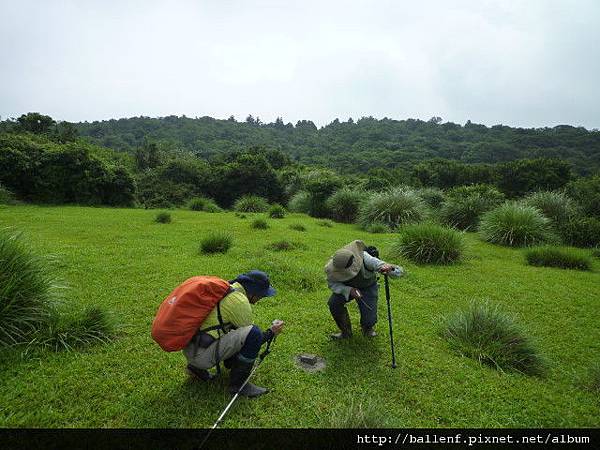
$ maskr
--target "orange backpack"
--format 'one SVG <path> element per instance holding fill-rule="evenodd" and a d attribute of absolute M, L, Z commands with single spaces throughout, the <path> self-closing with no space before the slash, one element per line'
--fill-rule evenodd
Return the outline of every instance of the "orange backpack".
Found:
<path fill-rule="evenodd" d="M 196 276 L 187 280 L 173 290 L 160 305 L 152 325 L 152 336 L 162 349 L 169 352 L 181 350 L 186 346 L 198 330 L 202 323 L 214 308 L 232 289 L 229 282 L 216 277 L 208 276 Z"/>

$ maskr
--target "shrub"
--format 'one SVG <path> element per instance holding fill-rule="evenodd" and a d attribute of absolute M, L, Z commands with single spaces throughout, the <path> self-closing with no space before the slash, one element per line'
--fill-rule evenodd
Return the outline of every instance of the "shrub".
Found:
<path fill-rule="evenodd" d="M 378 407 L 376 402 L 372 399 L 368 399 L 358 402 L 355 398 L 351 397 L 348 402 L 344 402 L 345 407 L 341 408 L 337 407 L 333 409 L 333 413 L 325 420 L 325 426 L 329 428 L 346 428 L 355 429 L 366 428 L 370 429 L 375 428 L 385 428 L 387 420 Z"/>
<path fill-rule="evenodd" d="M 486 184 L 475 184 L 473 185 L 461 186 L 450 189 L 447 194 L 447 198 L 464 198 L 474 196 L 479 196 L 486 200 L 492 207 L 499 205 L 505 201 L 505 195 L 494 186 Z"/>
<path fill-rule="evenodd" d="M 286 213 L 285 208 L 282 206 L 278 204 L 273 204 L 269 210 L 269 216 L 272 218 L 284 218 Z"/>
<path fill-rule="evenodd" d="M 165 224 L 167 223 L 171 223 L 172 220 L 171 215 L 169 212 L 159 212 L 155 217 L 155 222 L 157 223 L 161 223 Z"/>
<path fill-rule="evenodd" d="M 541 211 L 544 216 L 552 221 L 557 226 L 561 226 L 570 220 L 576 213 L 576 204 L 567 195 L 561 192 L 545 191 L 540 191 L 527 196 L 523 201 L 524 204 L 534 207 Z"/>
<path fill-rule="evenodd" d="M 578 247 L 584 247 L 584 248 L 600 246 L 600 220 L 593 217 L 586 217 L 582 218 L 574 218 L 562 226 L 560 230 L 563 239 L 565 243 Z"/>
<path fill-rule="evenodd" d="M 445 201 L 445 196 L 442 190 L 438 188 L 432 187 L 425 188 L 421 188 L 417 190 L 417 193 L 422 200 L 431 208 L 437 208 Z"/>
<path fill-rule="evenodd" d="M 6 231 L 0 231 L 0 347 L 24 342 L 28 336 L 49 320 L 51 314 L 52 302 L 56 298 L 57 289 L 56 279 L 52 276 L 46 260 L 40 257 L 21 241 L 18 236 L 10 234 Z"/>
<path fill-rule="evenodd" d="M 463 230 L 476 230 L 479 225 L 481 215 L 493 208 L 485 198 L 477 194 L 465 197 L 457 197 L 449 198 L 442 206 L 440 213 L 440 220 L 447 225 Z"/>
<path fill-rule="evenodd" d="M 417 224 L 415 225 L 409 225 L 402 228 L 400 237 L 394 248 L 394 252 L 415 262 L 423 264 L 448 264 L 456 262 L 462 257 L 464 246 L 463 236 L 457 231 L 434 224 Z"/>
<path fill-rule="evenodd" d="M 366 231 L 373 234 L 386 233 L 390 232 L 390 230 L 389 226 L 383 223 L 381 223 L 375 222 L 366 227 Z"/>
<path fill-rule="evenodd" d="M 298 223 L 294 223 L 294 224 L 289 225 L 289 228 L 297 231 L 304 232 L 306 231 L 306 227 L 302 224 Z"/>
<path fill-rule="evenodd" d="M 308 214 L 310 210 L 310 204 L 311 200 L 309 192 L 304 191 L 299 191 L 291 197 L 288 203 L 288 209 L 293 212 L 302 213 Z"/>
<path fill-rule="evenodd" d="M 300 243 L 296 243 L 285 240 L 280 240 L 282 241 L 277 241 L 270 244 L 266 246 L 266 248 L 275 251 L 286 251 L 293 250 L 301 248 L 306 248 L 305 244 Z"/>
<path fill-rule="evenodd" d="M 600 175 L 590 176 L 592 177 L 579 178 L 567 184 L 566 188 L 566 192 L 569 197 L 573 199 L 583 208 L 585 215 L 595 217 L 600 219 Z"/>
<path fill-rule="evenodd" d="M 268 223 L 267 222 L 264 218 L 258 218 L 254 219 L 251 224 L 251 228 L 256 229 L 268 229 L 269 227 Z"/>
<path fill-rule="evenodd" d="M 331 228 L 333 227 L 333 223 L 331 221 L 327 220 L 321 220 L 317 222 L 317 225 L 320 226 L 324 227 Z"/>
<path fill-rule="evenodd" d="M 592 261 L 590 257 L 572 249 L 546 246 L 528 249 L 525 253 L 526 260 L 529 265 L 537 266 L 554 267 L 568 269 L 587 270 L 591 270 Z"/>
<path fill-rule="evenodd" d="M 480 227 L 480 233 L 485 240 L 492 243 L 509 246 L 528 246 L 541 244 L 555 241 L 556 237 L 551 230 L 550 220 L 544 217 L 539 210 L 530 206 L 520 204 L 513 202 L 507 202 L 498 208 L 484 214 L 481 220 Z"/>
<path fill-rule="evenodd" d="M 212 199 L 204 197 L 194 197 L 188 201 L 187 206 L 190 210 L 197 211 L 202 211 L 212 213 L 223 211 Z"/>
<path fill-rule="evenodd" d="M 66 350 L 68 351 L 95 344 L 107 343 L 114 339 L 116 332 L 116 326 L 113 321 L 103 309 L 95 307 L 88 307 L 76 316 L 55 315 L 48 328 L 42 331 L 31 344 L 35 344 L 44 347 L 48 347 L 55 351 Z"/>
<path fill-rule="evenodd" d="M 336 191 L 336 192 L 326 200 L 326 207 L 330 214 L 330 217 L 339 222 L 351 223 L 355 222 L 360 207 L 364 202 L 367 197 L 366 193 L 362 191 L 352 190 L 348 188 L 346 188 Z"/>
<path fill-rule="evenodd" d="M 14 194 L 9 190 L 0 184 L 0 204 L 6 204 L 11 205 L 16 203 L 16 200 Z"/>
<path fill-rule="evenodd" d="M 269 207 L 267 200 L 265 198 L 253 195 L 246 195 L 235 201 L 234 206 L 234 210 L 241 212 L 266 212 Z"/>
<path fill-rule="evenodd" d="M 233 239 L 231 235 L 223 232 L 212 232 L 201 241 L 200 247 L 200 251 L 202 254 L 225 253 L 230 249 L 233 243 Z"/>
<path fill-rule="evenodd" d="M 400 187 L 402 188 L 394 188 L 384 192 L 373 194 L 364 204 L 360 209 L 358 222 L 365 229 L 370 225 L 374 223 L 385 223 L 392 231 L 404 224 L 419 222 L 425 219 L 428 213 L 427 205 L 417 194 L 413 189 Z"/>
<path fill-rule="evenodd" d="M 502 371 L 514 371 L 529 375 L 542 375 L 544 368 L 544 364 L 530 340 L 510 317 L 497 308 L 485 303 L 472 303 L 470 307 L 442 320 L 441 336 L 449 343 L 451 349 L 459 354 L 476 360 L 480 363 Z"/>

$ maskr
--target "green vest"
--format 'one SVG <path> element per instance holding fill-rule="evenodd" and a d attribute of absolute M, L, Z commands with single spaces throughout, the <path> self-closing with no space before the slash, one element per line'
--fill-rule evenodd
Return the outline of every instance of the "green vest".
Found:
<path fill-rule="evenodd" d="M 343 283 L 351 287 L 359 289 L 368 287 L 374 284 L 377 280 L 376 276 L 376 272 L 368 270 L 363 264 L 361 269 L 357 275 L 353 278 Z"/>

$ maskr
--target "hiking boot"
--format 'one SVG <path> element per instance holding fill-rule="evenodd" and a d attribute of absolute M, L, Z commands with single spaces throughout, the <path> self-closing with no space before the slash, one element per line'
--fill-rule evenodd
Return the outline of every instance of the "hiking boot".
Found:
<path fill-rule="evenodd" d="M 192 377 L 201 381 L 209 381 L 211 380 L 215 377 L 207 371 L 209 370 L 204 369 L 200 369 L 190 364 L 188 364 L 186 368 L 188 374 Z"/>
<path fill-rule="evenodd" d="M 229 392 L 232 394 L 236 394 L 240 388 L 244 383 L 250 374 L 254 364 L 245 362 L 236 359 L 230 371 Z M 268 389 L 260 387 L 248 382 L 239 393 L 240 395 L 252 398 L 262 395 L 268 392 Z"/>
<path fill-rule="evenodd" d="M 337 315 L 332 314 L 333 317 L 337 325 L 341 332 L 337 333 L 330 334 L 331 339 L 335 340 L 346 339 L 350 338 L 352 335 L 351 323 L 349 314 L 346 308 L 343 308 L 343 312 L 341 314 Z"/>
<path fill-rule="evenodd" d="M 373 327 L 362 327 L 362 331 L 364 336 L 369 338 L 373 338 L 378 335 L 377 334 L 374 330 Z"/>

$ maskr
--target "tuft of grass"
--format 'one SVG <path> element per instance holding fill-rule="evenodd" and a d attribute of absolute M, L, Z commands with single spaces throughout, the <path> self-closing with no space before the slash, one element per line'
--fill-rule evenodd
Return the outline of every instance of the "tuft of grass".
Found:
<path fill-rule="evenodd" d="M 278 204 L 273 204 L 275 205 L 272 205 L 268 212 L 269 216 L 270 217 L 276 219 L 284 218 L 286 214 L 286 210 L 283 206 Z"/>
<path fill-rule="evenodd" d="M 327 227 L 327 228 L 331 228 L 333 227 L 333 223 L 329 220 L 319 220 L 317 223 L 318 226 Z"/>
<path fill-rule="evenodd" d="M 295 224 L 290 224 L 289 227 L 290 229 L 302 232 L 306 232 L 306 228 L 303 224 L 299 223 L 293 223 Z"/>
<path fill-rule="evenodd" d="M 288 203 L 288 209 L 293 212 L 309 214 L 311 207 L 312 202 L 310 193 L 305 191 L 299 191 L 291 197 Z"/>
<path fill-rule="evenodd" d="M 540 191 L 531 194 L 523 199 L 523 204 L 534 207 L 541 211 L 544 216 L 549 219 L 557 226 L 562 226 L 577 214 L 576 203 L 563 192 L 547 191 Z"/>
<path fill-rule="evenodd" d="M 448 343 L 451 349 L 461 355 L 474 359 L 480 363 L 501 371 L 512 371 L 530 375 L 542 375 L 544 371 L 544 363 L 531 341 L 513 319 L 498 308 L 487 303 L 478 303 L 474 302 L 467 309 L 459 311 L 453 315 L 442 319 L 441 335 Z"/>
<path fill-rule="evenodd" d="M 570 220 L 560 228 L 560 232 L 563 239 L 567 244 L 583 248 L 596 247 L 600 246 L 600 220 L 594 217 L 577 217 Z"/>
<path fill-rule="evenodd" d="M 476 230 L 479 225 L 481 215 L 494 207 L 485 197 L 477 194 L 468 196 L 450 197 L 442 206 L 440 213 L 440 218 L 442 222 L 448 225 L 461 230 Z"/>
<path fill-rule="evenodd" d="M 223 211 L 212 199 L 204 197 L 196 197 L 189 200 L 187 204 L 188 209 L 195 211 L 202 211 L 212 213 Z"/>
<path fill-rule="evenodd" d="M 535 266 L 554 267 L 566 269 L 587 270 L 591 270 L 592 265 L 592 261 L 589 256 L 574 249 L 549 246 L 537 247 L 526 250 L 525 255 L 526 260 L 529 265 Z"/>
<path fill-rule="evenodd" d="M 268 229 L 269 227 L 268 223 L 267 223 L 266 219 L 259 217 L 260 218 L 255 218 L 252 222 L 250 226 L 254 229 Z"/>
<path fill-rule="evenodd" d="M 363 191 L 353 190 L 348 188 L 344 188 L 337 191 L 326 200 L 326 209 L 329 211 L 330 217 L 337 221 L 347 223 L 353 223 L 356 219 L 361 206 L 369 195 Z"/>
<path fill-rule="evenodd" d="M 428 215 L 428 208 L 426 204 L 413 189 L 404 187 L 397 187 L 383 192 L 374 194 L 364 203 L 359 212 L 358 221 L 364 230 L 373 223 L 381 223 L 385 224 L 393 231 L 401 225 L 420 222 L 424 220 Z"/>
<path fill-rule="evenodd" d="M 539 210 L 533 207 L 513 202 L 507 202 L 501 206 L 483 215 L 479 229 L 484 240 L 491 243 L 515 247 L 536 245 L 553 242 L 557 240 L 550 226 L 550 220 L 543 216 Z"/>
<path fill-rule="evenodd" d="M 200 251 L 202 254 L 225 253 L 230 249 L 233 244 L 233 237 L 229 234 L 223 232 L 215 231 L 217 232 L 212 232 L 201 241 L 200 247 Z"/>
<path fill-rule="evenodd" d="M 281 241 L 272 242 L 265 247 L 270 250 L 277 251 L 288 251 L 298 249 L 305 249 L 308 247 L 304 244 L 295 242 L 291 242 L 286 240 L 279 240 Z"/>
<path fill-rule="evenodd" d="M 57 280 L 52 274 L 48 265 L 48 261 L 37 254 L 28 246 L 22 242 L 19 235 L 11 234 L 6 230 L 1 230 L 0 235 L 0 347 L 8 346 L 25 342 L 31 334 L 47 323 L 51 317 L 53 301 L 57 298 Z"/>
<path fill-rule="evenodd" d="M 405 257 L 419 264 L 450 264 L 459 261 L 463 255 L 464 247 L 464 241 L 463 236 L 460 232 L 434 224 L 417 224 L 403 227 L 399 238 L 392 251 L 397 255 Z"/>
<path fill-rule="evenodd" d="M 365 231 L 375 234 L 386 233 L 390 232 L 390 228 L 385 224 L 383 223 L 379 223 L 375 222 L 377 223 L 373 223 L 368 226 L 367 227 Z"/>
<path fill-rule="evenodd" d="M 235 216 L 239 218 L 244 219 L 248 216 L 247 215 L 243 213 L 235 212 Z"/>
<path fill-rule="evenodd" d="M 55 314 L 48 327 L 40 332 L 39 335 L 28 345 L 32 345 L 48 348 L 54 351 L 70 351 L 97 344 L 104 344 L 110 342 L 116 337 L 117 327 L 112 318 L 108 315 L 104 309 L 96 306 L 92 306 L 83 310 L 79 315 L 73 316 Z"/>
<path fill-rule="evenodd" d="M 234 206 L 234 210 L 240 212 L 266 212 L 269 208 L 268 201 L 264 198 L 259 196 L 253 195 L 245 195 L 235 201 Z"/>
<path fill-rule="evenodd" d="M 441 189 L 433 187 L 428 187 L 415 190 L 419 196 L 429 207 L 434 208 L 438 208 L 445 201 L 445 197 L 444 193 Z"/>
<path fill-rule="evenodd" d="M 376 428 L 385 428 L 387 420 L 376 402 L 369 398 L 358 401 L 352 396 L 344 404 L 334 408 L 330 416 L 325 419 L 324 422 L 326 428 L 347 428 L 356 429 L 367 428 L 371 429 Z"/>
<path fill-rule="evenodd" d="M 172 219 L 171 214 L 168 212 L 159 212 L 155 217 L 155 222 L 164 224 L 171 223 Z"/>

